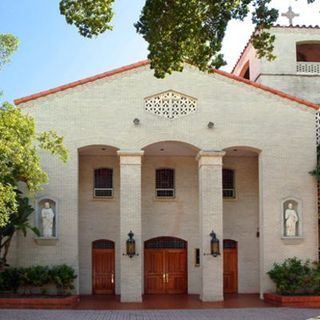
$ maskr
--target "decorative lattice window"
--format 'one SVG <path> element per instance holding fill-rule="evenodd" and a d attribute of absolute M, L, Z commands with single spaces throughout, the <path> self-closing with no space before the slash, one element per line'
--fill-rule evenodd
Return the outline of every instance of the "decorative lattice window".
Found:
<path fill-rule="evenodd" d="M 112 197 L 113 195 L 113 170 L 108 168 L 100 168 L 94 170 L 94 197 Z"/>
<path fill-rule="evenodd" d="M 234 170 L 228 169 L 223 169 L 223 197 L 226 198 L 235 198 L 235 192 L 234 175 Z"/>
<path fill-rule="evenodd" d="M 157 169 L 156 172 L 156 197 L 160 197 L 171 198 L 175 196 L 175 188 L 174 169 L 164 168 L 162 169 Z"/>
<path fill-rule="evenodd" d="M 197 99 L 178 93 L 174 91 L 170 90 L 170 91 L 165 92 L 146 98 L 145 99 L 145 110 L 156 115 L 169 119 L 174 119 L 194 113 L 197 109 Z"/>

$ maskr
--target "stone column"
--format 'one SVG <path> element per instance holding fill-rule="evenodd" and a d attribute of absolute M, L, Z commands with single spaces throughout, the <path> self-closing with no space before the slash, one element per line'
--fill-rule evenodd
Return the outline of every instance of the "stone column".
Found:
<path fill-rule="evenodd" d="M 200 151 L 197 157 L 199 165 L 199 221 L 200 241 L 201 263 L 201 286 L 200 299 L 203 301 L 219 301 L 223 300 L 223 206 L 222 183 L 222 158 L 226 152 L 216 151 Z M 210 251 L 210 234 L 213 229 L 217 237 L 220 241 L 220 256 L 216 257 L 209 255 Z"/>
<path fill-rule="evenodd" d="M 142 259 L 143 255 L 141 222 L 141 162 L 143 154 L 143 151 L 134 152 L 130 151 L 118 151 L 118 155 L 120 156 L 120 255 L 120 280 L 121 302 L 142 302 Z M 136 251 L 139 255 L 131 258 L 122 254 L 126 253 L 126 243 L 130 229 L 134 234 L 134 238 L 136 242 Z"/>

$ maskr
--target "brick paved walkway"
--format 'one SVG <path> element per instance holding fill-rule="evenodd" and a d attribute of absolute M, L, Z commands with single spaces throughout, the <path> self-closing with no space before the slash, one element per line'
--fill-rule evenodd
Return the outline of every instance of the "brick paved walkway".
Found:
<path fill-rule="evenodd" d="M 261 308 L 257 309 L 254 308 L 250 309 L 222 309 L 200 310 L 181 310 L 144 311 L 140 310 L 136 311 L 93 311 L 71 310 L 0 310 L 0 320 L 304 320 L 320 315 L 320 309 L 300 309 L 278 308 Z"/>

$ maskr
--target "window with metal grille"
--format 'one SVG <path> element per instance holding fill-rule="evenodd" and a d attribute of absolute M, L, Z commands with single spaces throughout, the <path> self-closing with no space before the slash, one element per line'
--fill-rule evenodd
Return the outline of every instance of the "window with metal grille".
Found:
<path fill-rule="evenodd" d="M 166 197 L 164 198 L 174 197 L 175 195 L 174 169 L 164 168 L 160 169 L 156 169 L 156 197 Z"/>
<path fill-rule="evenodd" d="M 112 197 L 113 195 L 113 170 L 108 168 L 100 168 L 94 170 L 94 197 Z"/>
<path fill-rule="evenodd" d="M 234 170 L 228 169 L 223 169 L 223 197 L 226 198 L 235 198 L 235 191 L 234 174 Z"/>

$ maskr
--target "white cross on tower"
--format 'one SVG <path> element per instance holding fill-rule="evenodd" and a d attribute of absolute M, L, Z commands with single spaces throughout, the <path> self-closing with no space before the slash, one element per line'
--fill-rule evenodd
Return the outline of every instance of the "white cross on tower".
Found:
<path fill-rule="evenodd" d="M 293 22 L 293 20 L 296 16 L 297 17 L 301 15 L 299 14 L 294 13 L 291 6 L 289 6 L 289 8 L 287 12 L 286 13 L 282 13 L 281 16 L 286 17 L 287 17 L 289 21 L 289 25 L 292 26 Z"/>

